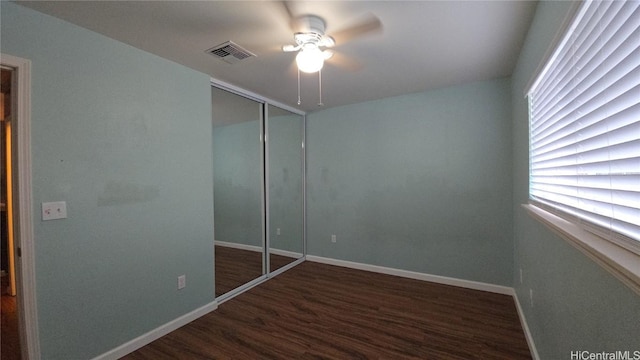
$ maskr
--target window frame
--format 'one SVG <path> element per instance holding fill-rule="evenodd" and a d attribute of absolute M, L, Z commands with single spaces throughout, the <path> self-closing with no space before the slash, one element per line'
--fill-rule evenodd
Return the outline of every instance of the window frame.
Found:
<path fill-rule="evenodd" d="M 569 243 L 621 281 L 640 296 L 640 244 L 627 242 L 624 235 L 616 236 L 607 236 L 608 231 L 616 234 L 613 230 L 603 228 L 532 198 L 530 185 L 531 175 L 531 156 L 528 152 L 529 165 L 528 174 L 529 178 L 528 197 L 528 203 L 522 205 L 529 215 L 544 225 L 557 235 Z M 529 138 L 528 151 L 531 151 L 531 108 L 529 95 L 554 61 L 561 49 L 570 38 L 569 34 L 574 30 L 577 24 L 576 20 L 588 5 L 590 1 L 580 1 L 573 4 L 554 39 L 544 55 L 543 60 L 534 73 L 533 77 L 525 89 L 525 95 L 528 107 L 528 134 Z"/>

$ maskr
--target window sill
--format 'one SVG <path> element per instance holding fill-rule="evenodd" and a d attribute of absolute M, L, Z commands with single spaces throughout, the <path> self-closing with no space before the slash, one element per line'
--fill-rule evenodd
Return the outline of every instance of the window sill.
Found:
<path fill-rule="evenodd" d="M 640 296 L 640 256 L 609 241 L 597 236 L 562 218 L 548 212 L 532 204 L 522 204 L 523 207 L 532 217 L 541 222 L 547 227 L 586 255 L 629 287 Z"/>

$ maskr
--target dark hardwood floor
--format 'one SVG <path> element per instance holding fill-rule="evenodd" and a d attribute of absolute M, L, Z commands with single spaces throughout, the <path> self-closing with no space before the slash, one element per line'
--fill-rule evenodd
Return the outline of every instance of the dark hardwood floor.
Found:
<path fill-rule="evenodd" d="M 309 262 L 305 262 L 220 305 L 218 309 L 124 357 L 128 360 L 151 359 L 420 359 L 531 359 L 513 300 L 510 296 L 472 290 Z"/>
<path fill-rule="evenodd" d="M 16 297 L 10 296 L 6 290 L 8 286 L 8 276 L 2 276 L 1 286 L 2 289 L 0 315 L 0 337 L 0 360 L 17 360 L 21 359 L 20 350 L 19 334 L 16 301 Z"/>
<path fill-rule="evenodd" d="M 244 284 L 262 275 L 262 264 L 263 254 L 260 252 L 238 249 L 224 246 L 215 246 L 215 295 L 219 296 Z M 270 262 L 272 271 L 277 269 L 296 260 L 293 258 L 270 254 Z"/>

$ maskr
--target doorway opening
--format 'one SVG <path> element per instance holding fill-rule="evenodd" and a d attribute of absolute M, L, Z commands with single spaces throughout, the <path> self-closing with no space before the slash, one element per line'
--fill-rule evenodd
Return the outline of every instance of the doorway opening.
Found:
<path fill-rule="evenodd" d="M 14 117 L 15 73 L 14 69 L 2 67 L 0 71 L 0 185 L 0 212 L 1 256 L 0 260 L 1 268 L 0 272 L 1 284 L 0 292 L 1 296 L 1 360 L 21 359 L 19 318 L 17 302 L 16 263 L 16 250 L 14 234 L 13 194 L 14 190 L 13 177 L 14 173 L 12 143 L 12 126 Z"/>

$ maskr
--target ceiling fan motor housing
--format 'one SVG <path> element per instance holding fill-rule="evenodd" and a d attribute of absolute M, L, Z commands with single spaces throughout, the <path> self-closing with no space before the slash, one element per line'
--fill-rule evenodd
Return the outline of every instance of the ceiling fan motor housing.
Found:
<path fill-rule="evenodd" d="M 332 37 L 325 35 L 326 24 L 322 18 L 314 15 L 306 15 L 297 18 L 295 27 L 298 31 L 293 35 L 298 47 L 309 46 L 317 47 L 322 46 L 330 47 L 335 45 L 335 42 Z"/>
<path fill-rule="evenodd" d="M 304 16 L 297 17 L 295 21 L 295 28 L 297 33 L 316 33 L 321 36 L 325 34 L 326 26 L 325 21 L 321 18 L 317 16 L 313 15 L 302 15 Z"/>
<path fill-rule="evenodd" d="M 306 32 L 304 33 L 300 32 L 294 34 L 294 38 L 296 42 L 299 46 L 303 46 L 307 44 L 310 45 L 314 45 L 315 47 L 319 46 L 319 44 L 322 39 L 322 35 L 321 35 L 317 33 L 310 32 Z"/>

